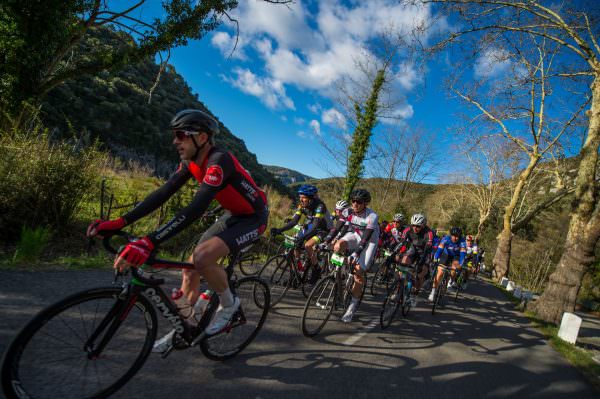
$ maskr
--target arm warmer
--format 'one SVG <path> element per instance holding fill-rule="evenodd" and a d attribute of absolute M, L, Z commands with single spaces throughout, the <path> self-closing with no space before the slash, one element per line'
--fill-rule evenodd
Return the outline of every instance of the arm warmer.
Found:
<path fill-rule="evenodd" d="M 128 225 L 149 214 L 158 208 L 164 203 L 188 181 L 192 176 L 185 166 L 180 165 L 179 169 L 172 175 L 166 183 L 150 194 L 131 211 L 122 216 Z"/>
<path fill-rule="evenodd" d="M 358 254 L 360 254 L 364 249 L 371 237 L 374 232 L 374 229 L 365 229 L 364 234 L 363 232 L 362 238 L 356 251 L 354 251 Z"/>
<path fill-rule="evenodd" d="M 283 232 L 288 230 L 295 226 L 298 222 L 300 218 L 301 215 L 297 212 L 298 213 L 295 213 L 292 219 L 286 224 L 280 228 L 278 230 Z"/>

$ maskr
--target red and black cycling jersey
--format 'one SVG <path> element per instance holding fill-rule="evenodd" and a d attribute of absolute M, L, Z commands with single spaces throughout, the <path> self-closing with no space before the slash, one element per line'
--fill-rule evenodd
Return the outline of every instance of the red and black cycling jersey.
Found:
<path fill-rule="evenodd" d="M 411 226 L 406 227 L 401 234 L 401 240 L 412 243 L 417 251 L 421 254 L 427 253 L 432 248 L 433 242 L 433 231 L 426 225 L 421 228 L 419 232 L 414 232 Z"/>
<path fill-rule="evenodd" d="M 235 216 L 251 216 L 268 212 L 266 195 L 256 184 L 249 174 L 232 154 L 219 148 L 212 147 L 207 155 L 203 163 L 199 165 L 192 161 L 182 161 L 176 171 L 165 184 L 151 194 L 132 211 L 123 216 L 127 223 L 132 223 L 153 211 L 166 201 L 192 177 L 201 185 L 189 205 L 181 210 L 176 216 L 149 236 L 154 243 L 159 243 L 175 235 L 201 216 L 206 210 L 213 199 L 217 200 L 223 208 Z"/>

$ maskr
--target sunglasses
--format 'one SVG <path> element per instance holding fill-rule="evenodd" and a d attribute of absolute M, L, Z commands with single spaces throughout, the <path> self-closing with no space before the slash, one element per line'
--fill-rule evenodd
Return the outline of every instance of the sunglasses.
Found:
<path fill-rule="evenodd" d="M 421 228 L 424 226 L 420 225 L 412 225 L 413 228 Z"/>
<path fill-rule="evenodd" d="M 172 131 L 174 138 L 175 136 L 178 140 L 182 141 L 189 136 L 198 134 L 200 133 L 196 131 L 178 130 L 174 130 Z"/>
<path fill-rule="evenodd" d="M 354 203 L 359 204 L 364 204 L 364 201 L 360 200 L 353 200 L 350 202 Z"/>

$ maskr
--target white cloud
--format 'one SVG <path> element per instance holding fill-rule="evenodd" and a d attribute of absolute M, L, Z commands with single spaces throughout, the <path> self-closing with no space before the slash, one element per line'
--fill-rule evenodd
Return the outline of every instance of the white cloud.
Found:
<path fill-rule="evenodd" d="M 355 65 L 369 55 L 365 49 L 367 43 L 381 33 L 390 29 L 406 37 L 416 27 L 432 19 L 431 6 L 405 6 L 394 0 L 371 0 L 367 2 L 332 0 L 316 2 L 317 10 L 310 10 L 301 1 L 282 6 L 259 1 L 242 1 L 232 16 L 240 21 L 240 41 L 241 53 L 248 48 L 253 48 L 264 63 L 266 78 L 279 82 L 283 85 L 293 85 L 302 90 L 313 90 L 322 95 L 331 98 L 338 93 L 333 84 L 346 75 L 358 79 L 361 73 Z M 413 67 L 408 64 L 398 70 L 396 78 L 400 87 L 410 91 L 420 79 Z M 213 45 L 221 49 L 234 38 L 230 35 L 225 36 L 218 32 L 212 40 Z"/>
<path fill-rule="evenodd" d="M 240 37 L 239 36 L 237 46 L 236 43 L 236 37 L 229 34 L 229 33 L 222 31 L 218 31 L 213 34 L 211 40 L 211 44 L 215 47 L 219 49 L 224 57 L 230 57 L 236 58 L 242 60 L 247 60 L 247 56 L 243 50 L 245 43 L 243 42 L 244 38 Z"/>
<path fill-rule="evenodd" d="M 301 126 L 305 124 L 306 122 L 306 120 L 300 117 L 294 117 L 293 122 L 294 120 L 294 123 Z"/>
<path fill-rule="evenodd" d="M 322 122 L 328 125 L 345 130 L 347 126 L 347 122 L 345 116 L 334 108 L 330 109 L 326 110 L 322 113 Z"/>
<path fill-rule="evenodd" d="M 321 135 L 320 124 L 318 121 L 313 119 L 314 120 L 311 120 L 309 124 L 313 131 L 317 136 L 319 136 Z"/>
<path fill-rule="evenodd" d="M 307 136 L 306 132 L 302 131 L 298 131 L 297 134 L 298 137 L 302 138 L 306 138 Z"/>
<path fill-rule="evenodd" d="M 413 63 L 405 62 L 400 64 L 398 69 L 396 72 L 394 77 L 396 82 L 400 85 L 400 87 L 408 91 L 412 90 L 416 85 L 423 82 L 423 76 L 418 74 Z"/>
<path fill-rule="evenodd" d="M 283 115 L 281 115 L 280 118 L 283 122 L 287 122 L 288 120 L 287 116 Z"/>
<path fill-rule="evenodd" d="M 316 103 L 314 104 L 310 104 L 306 107 L 313 113 L 318 114 L 322 108 L 320 104 Z"/>
<path fill-rule="evenodd" d="M 268 108 L 275 109 L 287 108 L 290 109 L 295 109 L 294 103 L 287 95 L 282 82 L 276 79 L 260 77 L 256 75 L 248 69 L 236 67 L 233 72 L 236 76 L 234 79 L 225 77 L 225 80 L 245 93 L 258 97 Z"/>
<path fill-rule="evenodd" d="M 511 60 L 508 52 L 502 49 L 489 48 L 485 50 L 476 61 L 474 68 L 475 77 L 480 78 L 492 78 L 500 76 L 508 72 L 512 65 L 512 60 Z"/>
<path fill-rule="evenodd" d="M 389 125 L 394 125 L 403 124 L 406 119 L 410 119 L 414 114 L 414 110 L 411 104 L 406 104 L 402 106 L 399 106 L 387 114 L 389 116 L 381 119 L 382 122 Z"/>

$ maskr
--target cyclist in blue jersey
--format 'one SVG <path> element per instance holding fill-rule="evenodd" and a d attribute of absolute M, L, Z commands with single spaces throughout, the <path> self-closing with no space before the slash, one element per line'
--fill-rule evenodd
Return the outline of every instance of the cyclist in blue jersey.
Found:
<path fill-rule="evenodd" d="M 450 231 L 450 235 L 443 237 L 440 242 L 434 256 L 434 262 L 440 265 L 446 266 L 451 268 L 452 281 L 456 276 L 456 272 L 461 269 L 465 259 L 466 253 L 466 243 L 462 235 L 462 230 L 458 227 L 452 227 Z M 437 274 L 433 283 L 433 287 L 428 299 L 433 302 L 435 296 L 435 292 L 442 278 L 443 274 L 442 268 L 438 267 Z"/>

